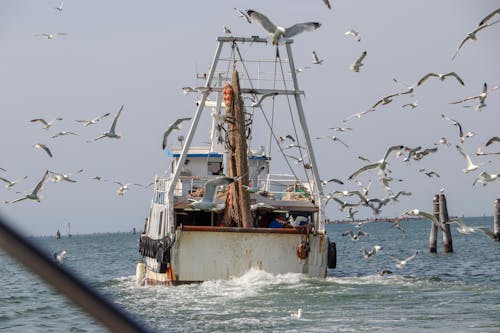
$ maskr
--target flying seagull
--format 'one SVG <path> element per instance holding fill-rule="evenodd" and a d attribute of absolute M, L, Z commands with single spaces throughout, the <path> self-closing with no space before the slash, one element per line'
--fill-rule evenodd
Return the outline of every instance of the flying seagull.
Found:
<path fill-rule="evenodd" d="M 397 145 L 389 147 L 385 153 L 383 158 L 377 162 L 363 166 L 352 174 L 348 179 L 352 179 L 356 177 L 361 173 L 368 170 L 374 169 L 378 167 L 384 173 L 386 172 L 387 168 L 387 163 L 386 161 L 392 151 L 399 150 L 403 149 L 405 147 L 401 145 Z"/>
<path fill-rule="evenodd" d="M 468 173 L 475 170 L 481 166 L 481 165 L 474 165 L 469 155 L 458 145 L 456 145 L 456 147 L 460 154 L 465 158 L 466 162 L 467 165 L 465 169 L 461 170 L 465 173 Z"/>
<path fill-rule="evenodd" d="M 124 105 L 122 105 L 119 110 L 113 121 L 112 125 L 109 131 L 102 134 L 94 139 L 94 141 L 104 138 L 108 137 L 109 138 L 121 139 L 121 135 L 115 132 L 115 129 L 117 121 L 124 107 Z"/>
<path fill-rule="evenodd" d="M 397 78 L 393 78 L 393 80 L 394 82 L 404 86 L 408 89 L 404 92 L 399 93 L 401 94 L 413 94 L 415 89 L 416 83 L 412 85 L 408 85 L 408 84 L 396 79 Z"/>
<path fill-rule="evenodd" d="M 18 182 L 27 178 L 27 176 L 23 177 L 23 178 L 13 181 L 8 180 L 2 177 L 0 177 L 0 180 L 6 183 L 5 186 L 6 189 L 10 189 L 11 188 L 18 183 Z"/>
<path fill-rule="evenodd" d="M 393 256 L 390 256 L 390 258 L 394 260 L 396 264 L 396 267 L 400 269 L 404 268 L 408 262 L 409 261 L 415 258 L 418 254 L 418 249 L 413 255 L 405 259 L 401 260 Z"/>
<path fill-rule="evenodd" d="M 41 143 L 38 143 L 33 146 L 33 147 L 37 149 L 42 149 L 52 158 L 53 156 L 50 150 L 46 145 Z"/>
<path fill-rule="evenodd" d="M 368 110 L 353 114 L 349 116 L 345 119 L 342 120 L 342 122 L 346 122 L 350 120 L 352 118 L 358 118 L 358 120 L 362 116 L 370 112 L 375 111 L 372 109 L 368 109 Z"/>
<path fill-rule="evenodd" d="M 393 97 L 400 95 L 399 93 L 394 93 L 396 94 L 387 95 L 383 97 L 375 103 L 372 107 L 372 109 L 374 109 L 379 105 L 384 105 L 388 104 L 393 101 Z"/>
<path fill-rule="evenodd" d="M 259 100 L 251 105 L 253 107 L 261 107 L 261 104 L 265 98 L 272 96 L 274 96 L 278 95 L 278 92 L 270 92 L 272 93 L 267 93 L 261 96 Z"/>
<path fill-rule="evenodd" d="M 67 254 L 67 252 L 68 251 L 64 250 L 59 253 L 57 253 L 57 252 L 53 254 L 54 259 L 58 264 L 62 264 Z"/>
<path fill-rule="evenodd" d="M 252 10 L 246 10 L 248 17 L 249 15 L 250 20 L 257 23 L 272 36 L 272 44 L 277 45 L 282 37 L 285 38 L 289 38 L 294 36 L 305 31 L 312 31 L 320 27 L 321 23 L 316 22 L 312 22 L 298 23 L 286 28 L 279 26 L 277 26 L 270 21 L 268 17 L 256 11 Z"/>
<path fill-rule="evenodd" d="M 345 231 L 347 232 L 342 233 L 342 236 L 350 236 L 352 241 L 355 242 L 359 240 L 359 237 L 363 236 L 370 237 L 370 236 L 368 233 L 361 230 L 359 230 L 355 235 L 354 232 L 351 230 Z"/>
<path fill-rule="evenodd" d="M 323 0 L 324 4 L 326 5 L 328 9 L 331 9 L 332 8 L 330 3 L 329 0 Z"/>
<path fill-rule="evenodd" d="M 377 253 L 382 250 L 382 247 L 378 245 L 374 245 L 370 251 L 366 250 L 363 246 L 360 250 L 363 254 L 364 258 L 368 259 Z"/>
<path fill-rule="evenodd" d="M 48 39 L 53 39 L 57 36 L 63 36 L 68 34 L 63 32 L 59 32 L 57 33 L 43 33 L 33 35 L 35 36 L 39 36 L 46 37 Z"/>
<path fill-rule="evenodd" d="M 126 183 L 124 184 L 120 182 L 115 181 L 114 183 L 119 184 L 117 185 L 121 185 L 120 186 L 117 191 L 117 195 L 123 196 L 129 189 L 131 185 L 139 186 L 144 187 L 144 185 L 135 183 Z"/>
<path fill-rule="evenodd" d="M 73 173 L 67 173 L 67 174 L 52 172 L 54 171 L 49 171 L 50 175 L 51 173 L 52 175 L 51 181 L 54 182 L 66 181 L 68 182 L 75 183 L 76 181 L 70 178 L 71 175 L 76 174 L 83 172 L 83 169 L 81 169 Z"/>
<path fill-rule="evenodd" d="M 243 12 L 236 8 L 234 8 L 235 12 L 242 18 L 246 19 L 249 24 L 253 23 L 250 20 L 250 19 L 247 14 Z"/>
<path fill-rule="evenodd" d="M 461 42 L 457 48 L 455 53 L 452 58 L 453 61 L 462 47 L 468 40 L 477 40 L 477 33 L 487 27 L 495 24 L 499 22 L 500 22 L 500 19 L 489 24 L 485 22 L 471 32 L 469 32 Z"/>
<path fill-rule="evenodd" d="M 48 177 L 48 171 L 47 169 L 43 177 L 32 191 L 32 192 L 12 201 L 5 203 L 15 203 L 20 201 L 29 199 L 30 200 L 34 200 L 38 202 L 40 202 L 40 198 L 38 195 L 38 193 L 42 188 L 44 184 Z"/>
<path fill-rule="evenodd" d="M 192 119 L 190 118 L 178 118 L 171 124 L 170 124 L 168 128 L 165 132 L 163 136 L 162 148 L 163 150 L 165 149 L 167 145 L 167 141 L 168 137 L 172 131 L 181 129 L 180 125 L 183 121 L 187 121 Z"/>
<path fill-rule="evenodd" d="M 339 138 L 336 136 L 327 136 L 329 135 L 325 136 L 318 137 L 315 139 L 321 139 L 325 138 L 330 139 L 334 141 L 337 141 L 344 145 L 347 148 L 349 148 L 349 146 Z"/>
<path fill-rule="evenodd" d="M 59 6 L 55 6 L 52 8 L 58 11 L 61 12 L 63 11 L 63 6 L 64 4 L 62 0 Z"/>
<path fill-rule="evenodd" d="M 355 39 L 358 43 L 359 42 L 361 41 L 361 37 L 359 32 L 353 29 L 351 29 L 347 31 L 346 30 L 345 35 L 352 35 Z"/>
<path fill-rule="evenodd" d="M 461 124 L 457 121 L 444 115 L 445 114 L 441 114 L 441 117 L 451 122 L 452 124 L 453 125 L 457 127 L 459 131 L 459 136 L 461 143 L 463 143 L 465 139 L 465 138 L 473 136 L 473 133 L 471 132 L 470 131 L 464 134 Z"/>
<path fill-rule="evenodd" d="M 479 95 L 468 97 L 464 99 L 457 101 L 451 102 L 448 104 L 457 104 L 465 102 L 471 100 L 478 99 L 479 103 L 475 106 L 474 110 L 478 110 L 481 111 L 481 108 L 486 106 L 485 101 L 486 97 L 487 97 L 489 92 L 497 89 L 500 88 L 500 85 L 498 85 L 489 90 L 488 91 L 488 87 L 486 81 L 483 85 L 483 89 L 481 93 Z"/>
<path fill-rule="evenodd" d="M 417 82 L 417 86 L 419 86 L 424 82 L 430 77 L 436 77 L 443 81 L 448 77 L 450 76 L 455 77 L 458 82 L 462 85 L 465 85 L 463 80 L 454 72 L 450 72 L 445 74 L 439 74 L 431 72 L 425 75 Z"/>
<path fill-rule="evenodd" d="M 63 120 L 62 118 L 58 117 L 57 117 L 48 122 L 45 119 L 41 118 L 36 118 L 29 121 L 33 123 L 36 122 L 41 122 L 43 125 L 44 123 L 43 129 L 47 129 L 47 130 L 52 126 L 54 121 L 59 120 L 57 121 Z"/>
<path fill-rule="evenodd" d="M 223 26 L 224 32 L 227 36 L 231 36 L 232 34 L 231 30 L 226 26 Z"/>
<path fill-rule="evenodd" d="M 50 137 L 52 138 L 56 138 L 60 136 L 71 135 L 78 135 L 78 134 L 71 131 L 61 131 L 57 133 L 54 135 Z"/>
<path fill-rule="evenodd" d="M 476 181 L 484 185 L 482 186 L 486 186 L 488 182 L 492 182 L 495 181 L 500 180 L 500 174 L 490 174 L 485 171 L 483 171 L 474 181 L 472 185 L 475 185 Z"/>
<path fill-rule="evenodd" d="M 447 221 L 443 223 L 448 224 L 455 223 L 458 225 L 457 230 L 460 234 L 470 234 L 475 232 L 476 230 L 476 228 L 468 226 L 460 219 L 458 218 L 454 218 Z"/>
<path fill-rule="evenodd" d="M 363 51 L 363 52 L 359 58 L 350 66 L 350 69 L 355 72 L 359 72 L 361 66 L 362 67 L 364 64 L 362 62 L 366 56 L 367 55 L 367 51 Z"/>
<path fill-rule="evenodd" d="M 232 183 L 238 180 L 239 177 L 233 178 L 222 176 L 210 180 L 205 183 L 204 188 L 205 190 L 202 199 L 196 201 L 192 201 L 190 204 L 193 209 L 208 210 L 218 210 L 224 208 L 216 205 L 214 201 L 217 187 L 221 185 L 227 185 Z"/>
<path fill-rule="evenodd" d="M 108 116 L 111 114 L 108 112 L 101 116 L 96 117 L 89 120 L 76 120 L 74 121 L 83 123 L 83 126 L 87 127 L 86 126 L 95 124 L 103 118 Z"/>
<path fill-rule="evenodd" d="M 445 229 L 442 223 L 440 223 L 436 217 L 432 214 L 427 212 L 422 211 L 418 209 L 414 209 L 406 212 L 402 214 L 402 216 L 406 215 L 407 216 L 418 216 L 428 220 L 432 222 L 435 226 L 444 231 Z"/>
<path fill-rule="evenodd" d="M 314 64 L 322 64 L 324 60 L 323 59 L 319 59 L 318 55 L 317 55 L 316 51 L 312 51 L 313 63 Z"/>

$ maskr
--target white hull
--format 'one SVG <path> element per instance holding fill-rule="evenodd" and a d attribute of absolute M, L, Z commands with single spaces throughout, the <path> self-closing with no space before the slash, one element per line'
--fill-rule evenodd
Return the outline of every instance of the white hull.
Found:
<path fill-rule="evenodd" d="M 146 271 L 143 279 L 145 284 L 180 284 L 230 278 L 240 276 L 251 269 L 259 269 L 273 274 L 290 273 L 302 273 L 315 277 L 325 277 L 327 270 L 328 248 L 328 238 L 325 234 L 309 235 L 308 240 L 310 249 L 305 259 L 299 259 L 297 252 L 297 246 L 305 240 L 305 235 L 294 229 L 256 229 L 197 227 L 187 227 L 177 230 L 175 243 L 171 250 L 171 261 L 166 273 L 156 273 L 153 266 L 155 261 L 151 260 L 151 265 L 147 265 L 150 269 L 143 267 Z"/>

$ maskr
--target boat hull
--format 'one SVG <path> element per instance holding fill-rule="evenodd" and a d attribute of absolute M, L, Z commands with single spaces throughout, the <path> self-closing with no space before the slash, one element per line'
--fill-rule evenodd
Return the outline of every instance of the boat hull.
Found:
<path fill-rule="evenodd" d="M 141 273 L 141 280 L 147 284 L 178 284 L 202 282 L 207 280 L 228 279 L 242 275 L 251 269 L 259 269 L 273 274 L 300 273 L 315 277 L 325 277 L 327 272 L 328 250 L 329 241 L 326 234 L 307 234 L 298 229 L 239 228 L 186 226 L 177 229 L 175 240 L 170 252 L 170 262 L 165 273 L 154 272 L 153 265 L 146 264 L 140 268 L 146 272 Z M 299 250 L 307 248 L 306 252 Z"/>

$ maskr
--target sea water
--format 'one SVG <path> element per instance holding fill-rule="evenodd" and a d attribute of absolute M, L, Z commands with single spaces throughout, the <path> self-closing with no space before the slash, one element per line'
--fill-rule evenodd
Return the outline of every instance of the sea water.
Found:
<path fill-rule="evenodd" d="M 454 253 L 443 253 L 441 240 L 439 236 L 437 255 L 428 252 L 429 220 L 409 220 L 401 223 L 405 230 L 404 234 L 387 222 L 372 222 L 361 227 L 371 235 L 354 242 L 347 236 L 340 236 L 346 230 L 358 231 L 353 224 L 326 225 L 328 234 L 337 244 L 338 258 L 336 269 L 328 270 L 327 279 L 313 278 L 300 274 L 274 275 L 253 269 L 243 276 L 225 280 L 208 281 L 200 284 L 177 286 L 153 286 L 139 287 L 135 285 L 135 267 L 140 258 L 138 247 L 139 234 L 124 233 L 63 236 L 59 241 L 53 237 L 31 238 L 49 254 L 65 249 L 68 253 L 63 265 L 76 272 L 91 285 L 152 329 L 161 332 L 443 332 L 499 332 L 500 296 L 500 244 L 480 232 L 469 235 L 460 235 L 452 224 Z M 0 331 L 11 332 L 106 332 L 105 328 L 12 259 L 4 252 L 0 252 L 1 273 L 0 278 Z M 492 217 L 465 218 L 466 223 L 472 226 L 492 226 Z M 374 245 L 381 245 L 383 250 L 368 259 L 364 258 L 360 248 L 370 249 Z M 419 250 L 419 254 L 403 268 L 398 269 L 393 258 L 405 259 Z M 380 276 L 375 271 L 384 269 L 392 270 L 392 274 Z M 302 315 L 299 319 L 290 315 L 302 309 Z"/>

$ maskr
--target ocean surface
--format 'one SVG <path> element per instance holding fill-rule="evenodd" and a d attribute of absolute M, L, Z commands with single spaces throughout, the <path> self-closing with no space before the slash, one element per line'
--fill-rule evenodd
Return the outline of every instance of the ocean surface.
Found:
<path fill-rule="evenodd" d="M 328 271 L 327 279 L 312 278 L 299 274 L 272 275 L 262 271 L 250 271 L 243 276 L 224 281 L 211 281 L 200 284 L 171 287 L 136 287 L 135 282 L 135 267 L 140 258 L 138 251 L 139 234 L 124 233 L 63 236 L 60 240 L 50 237 L 30 238 L 51 254 L 66 249 L 68 253 L 63 265 L 76 272 L 93 286 L 154 330 L 161 332 L 446 332 L 500 332 L 500 242 L 496 242 L 479 232 L 471 235 L 460 235 L 452 225 L 454 253 L 444 254 L 440 235 L 438 241 L 438 254 L 431 254 L 428 250 L 429 221 L 424 220 L 403 221 L 404 234 L 386 222 L 368 223 L 361 228 L 371 235 L 356 242 L 340 235 L 347 230 L 357 230 L 353 224 L 328 225 L 327 230 L 331 238 L 336 241 L 338 254 L 337 268 Z M 0 332 L 107 332 L 104 328 L 0 250 Z M 467 225 L 492 227 L 493 217 L 465 218 Z M 382 251 L 366 260 L 360 251 L 361 247 L 370 248 L 376 244 L 382 246 Z M 399 270 L 391 256 L 403 259 L 419 250 L 419 254 Z M 394 274 L 379 276 L 375 271 L 388 268 Z M 303 312 L 301 318 L 294 318 L 290 315 L 300 308 Z"/>

